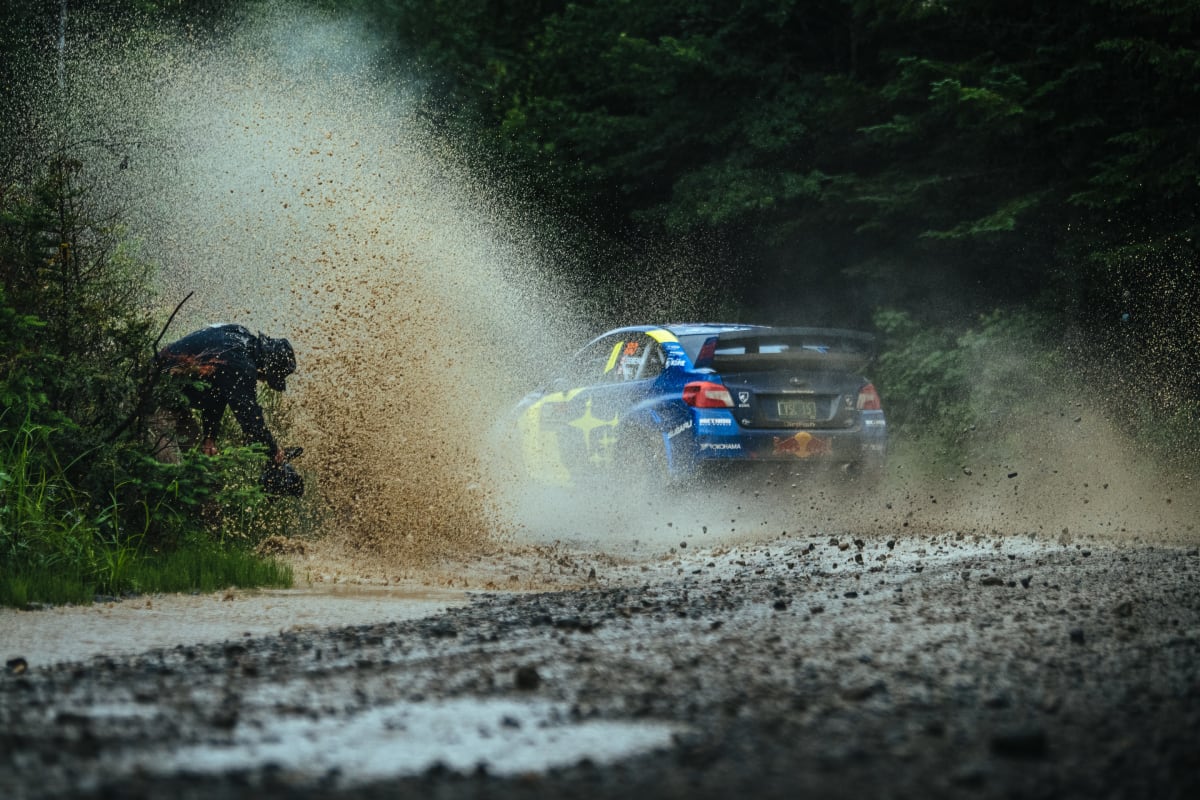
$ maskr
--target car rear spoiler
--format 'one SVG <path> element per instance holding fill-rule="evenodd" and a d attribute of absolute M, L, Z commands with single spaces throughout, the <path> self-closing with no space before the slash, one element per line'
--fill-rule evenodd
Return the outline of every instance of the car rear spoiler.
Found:
<path fill-rule="evenodd" d="M 712 368 L 718 371 L 757 369 L 769 369 L 783 364 L 808 369 L 848 371 L 859 371 L 866 367 L 875 355 L 875 337 L 867 333 L 849 330 L 824 328 L 765 328 L 730 332 L 711 337 L 702 346 L 695 364 L 697 368 Z"/>

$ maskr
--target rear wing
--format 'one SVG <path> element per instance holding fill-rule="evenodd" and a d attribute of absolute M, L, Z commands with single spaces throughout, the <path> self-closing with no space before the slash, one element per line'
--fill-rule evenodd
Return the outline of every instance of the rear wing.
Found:
<path fill-rule="evenodd" d="M 862 371 L 875 356 L 875 337 L 863 332 L 839 329 L 817 328 L 762 328 L 724 333 L 706 340 L 697 358 L 695 366 L 713 368 L 719 372 L 778 368 L 783 366 L 804 369 L 854 372 Z"/>

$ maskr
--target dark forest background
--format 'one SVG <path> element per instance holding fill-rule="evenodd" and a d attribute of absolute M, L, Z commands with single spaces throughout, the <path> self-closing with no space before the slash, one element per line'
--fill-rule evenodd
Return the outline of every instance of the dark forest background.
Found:
<path fill-rule="evenodd" d="M 660 242 L 693 237 L 719 245 L 718 259 L 731 265 L 729 289 L 768 314 L 809 294 L 820 298 L 829 322 L 867 314 L 883 303 L 941 315 L 1031 304 L 1050 308 L 1085 326 L 1114 326 L 1124 317 L 1170 330 L 1177 317 L 1183 339 L 1195 324 L 1197 215 L 1200 210 L 1200 52 L 1200 4 L 1175 0 L 1095 0 L 1072 3 L 783 0 L 624 2 L 530 2 L 359 0 L 351 5 L 378 18 L 407 67 L 419 66 L 429 84 L 430 114 L 488 144 L 486 159 L 552 211 L 571 214 L 609 242 Z M 603 258 L 592 261 L 601 272 L 613 263 Z"/>
<path fill-rule="evenodd" d="M 1069 4 L 987 0 L 577 0 L 312 0 L 324 13 L 361 15 L 389 46 L 394 73 L 420 85 L 424 113 L 447 138 L 464 142 L 474 169 L 541 220 L 553 220 L 578 284 L 593 287 L 600 304 L 638 272 L 675 254 L 690 267 L 680 277 L 718 287 L 724 312 L 752 321 L 873 328 L 883 336 L 885 384 L 901 422 L 920 391 L 945 405 L 964 381 L 963 336 L 1008 330 L 1068 353 L 1120 418 L 1170 417 L 1175 431 L 1200 428 L 1200 281 L 1197 274 L 1200 153 L 1200 3 L 1187 0 L 1081 0 Z M 228 23 L 254 4 L 232 0 L 71 0 L 70 13 L 140 14 L 199 27 Z M 64 4 L 10 0 L 4 13 L 9 63 L 29 54 L 52 60 Z M 23 125 L 21 88 L 6 65 L 2 136 L 11 144 L 31 134 Z M 614 301 L 612 322 L 629 322 Z"/>

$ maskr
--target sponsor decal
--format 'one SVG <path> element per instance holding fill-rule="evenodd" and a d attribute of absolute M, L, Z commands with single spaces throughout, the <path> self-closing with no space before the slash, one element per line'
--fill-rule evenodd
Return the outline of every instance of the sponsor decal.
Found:
<path fill-rule="evenodd" d="M 624 343 L 623 341 L 617 341 L 613 346 L 612 350 L 604 370 L 604 374 L 611 372 L 617 363 L 619 357 Z"/>
<path fill-rule="evenodd" d="M 869 418 L 864 420 L 864 426 L 871 427 L 884 426 L 886 425 L 886 421 L 882 419 Z"/>
<path fill-rule="evenodd" d="M 747 391 L 739 391 L 738 396 L 739 404 L 743 406 L 747 405 L 751 394 Z"/>
<path fill-rule="evenodd" d="M 832 452 L 831 440 L 816 437 L 806 431 L 802 431 L 791 437 L 774 437 L 774 453 L 778 455 L 788 454 L 801 458 L 806 458 L 814 456 L 828 454 Z"/>
<path fill-rule="evenodd" d="M 727 427 L 732 425 L 733 421 L 727 418 L 701 418 L 698 423 L 702 426 L 720 426 Z"/>
<path fill-rule="evenodd" d="M 678 357 L 672 357 L 667 359 L 666 363 L 666 367 L 686 367 L 687 365 L 686 359 Z"/>
<path fill-rule="evenodd" d="M 601 432 L 597 442 L 593 443 L 593 434 L 600 428 L 615 428 L 620 420 L 616 413 L 610 421 L 596 417 L 593 413 L 592 398 L 587 398 L 585 406 L 585 410 L 583 415 L 567 423 L 571 427 L 579 430 L 582 434 L 586 451 L 591 459 L 602 458 L 606 460 L 611 446 L 615 441 L 615 437 L 608 436 Z"/>
<path fill-rule="evenodd" d="M 742 449 L 742 445 L 739 443 L 700 443 L 700 450 L 729 451 L 738 451 Z"/>
<path fill-rule="evenodd" d="M 668 439 L 673 438 L 684 431 L 690 429 L 692 426 L 692 421 L 689 420 L 679 425 L 668 432 L 667 437 Z"/>

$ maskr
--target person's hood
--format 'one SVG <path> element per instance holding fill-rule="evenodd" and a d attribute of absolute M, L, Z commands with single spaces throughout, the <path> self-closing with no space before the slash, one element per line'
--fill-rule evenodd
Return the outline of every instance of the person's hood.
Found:
<path fill-rule="evenodd" d="M 296 370 L 296 362 L 293 348 L 288 340 L 284 338 L 272 338 L 259 333 L 262 361 L 259 368 L 267 385 L 277 391 L 286 391 L 286 378 Z"/>

